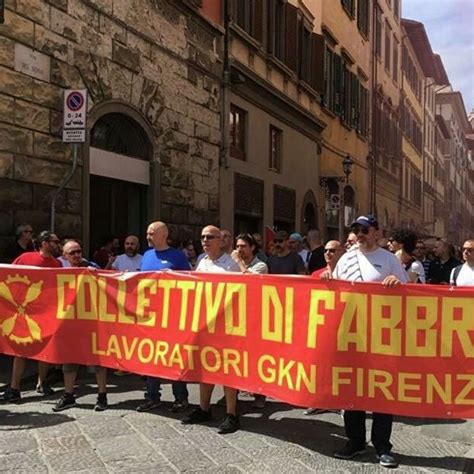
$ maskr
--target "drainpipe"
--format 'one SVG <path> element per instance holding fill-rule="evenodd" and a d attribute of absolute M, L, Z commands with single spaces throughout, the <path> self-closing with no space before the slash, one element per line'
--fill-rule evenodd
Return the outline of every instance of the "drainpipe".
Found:
<path fill-rule="evenodd" d="M 376 25 L 377 3 L 375 0 L 372 4 L 372 49 L 371 53 L 372 63 L 372 82 L 371 86 L 372 92 L 371 131 L 371 147 L 372 149 L 370 167 L 370 197 L 369 208 L 371 214 L 375 215 L 376 205 L 376 170 L 378 154 L 377 145 L 377 138 L 378 126 L 375 119 L 375 116 L 377 108 L 377 62 L 375 45 L 376 41 Z"/>
<path fill-rule="evenodd" d="M 51 205 L 51 222 L 50 229 L 54 234 L 55 228 L 55 221 L 56 205 L 56 201 L 59 195 L 72 178 L 76 170 L 77 166 L 77 149 L 78 145 L 74 142 L 72 146 L 73 148 L 73 159 L 72 166 L 70 171 L 54 194 Z"/>
<path fill-rule="evenodd" d="M 219 162 L 220 166 L 227 169 L 229 142 L 229 137 L 228 128 L 230 111 L 229 92 L 229 88 L 231 84 L 231 74 L 229 54 L 229 44 L 230 40 L 229 25 L 230 21 L 229 12 L 229 0 L 223 0 L 223 7 L 224 32 L 223 59 L 223 68 L 221 90 L 221 142 Z"/>

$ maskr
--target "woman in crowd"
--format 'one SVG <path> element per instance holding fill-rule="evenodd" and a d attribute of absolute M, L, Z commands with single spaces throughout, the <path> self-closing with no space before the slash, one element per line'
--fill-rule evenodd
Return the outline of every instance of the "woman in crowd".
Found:
<path fill-rule="evenodd" d="M 418 237 L 416 233 L 408 229 L 403 229 L 401 228 L 392 230 L 391 235 L 388 241 L 388 249 L 399 258 L 408 274 L 410 284 L 411 283 L 426 283 L 425 271 L 421 262 L 417 260 L 413 254 L 415 250 L 418 239 Z"/>

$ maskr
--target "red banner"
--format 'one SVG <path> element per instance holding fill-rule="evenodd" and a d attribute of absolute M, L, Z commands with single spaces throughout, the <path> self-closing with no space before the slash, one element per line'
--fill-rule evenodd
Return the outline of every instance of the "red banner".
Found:
<path fill-rule="evenodd" d="M 366 410 L 413 416 L 449 418 L 474 418 L 474 288 L 420 285 L 406 285 L 388 290 L 378 283 L 322 282 L 308 277 L 170 272 L 120 274 L 86 269 L 47 270 L 3 266 L 0 270 L 0 352 L 55 363 L 93 364 L 172 379 L 220 384 L 268 395 L 299 406 Z"/>

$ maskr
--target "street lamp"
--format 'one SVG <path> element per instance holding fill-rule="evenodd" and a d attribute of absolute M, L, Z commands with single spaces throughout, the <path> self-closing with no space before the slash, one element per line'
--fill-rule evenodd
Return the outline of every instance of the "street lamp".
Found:
<path fill-rule="evenodd" d="M 352 166 L 354 165 L 354 161 L 350 158 L 350 155 L 347 155 L 344 159 L 342 163 L 343 169 L 343 171 L 346 177 L 346 185 L 349 181 L 349 176 L 352 172 Z"/>

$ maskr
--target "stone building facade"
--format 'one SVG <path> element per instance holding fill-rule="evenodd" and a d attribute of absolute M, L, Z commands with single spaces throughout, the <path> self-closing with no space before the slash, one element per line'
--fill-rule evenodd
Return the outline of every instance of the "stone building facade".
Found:
<path fill-rule="evenodd" d="M 171 224 L 172 235 L 181 239 L 197 236 L 202 224 L 218 221 L 218 196 L 220 131 L 221 29 L 213 22 L 212 2 L 194 0 L 5 0 L 5 21 L 0 28 L 0 248 L 4 248 L 19 223 L 29 222 L 37 231 L 49 227 L 52 196 L 72 167 L 72 145 L 62 143 L 62 120 L 64 89 L 88 89 L 87 142 L 78 146 L 78 168 L 59 197 L 56 208 L 56 230 L 59 235 L 80 237 L 90 247 L 98 245 L 103 235 L 112 233 L 122 236 L 130 231 L 143 235 L 146 222 L 158 218 Z"/>

